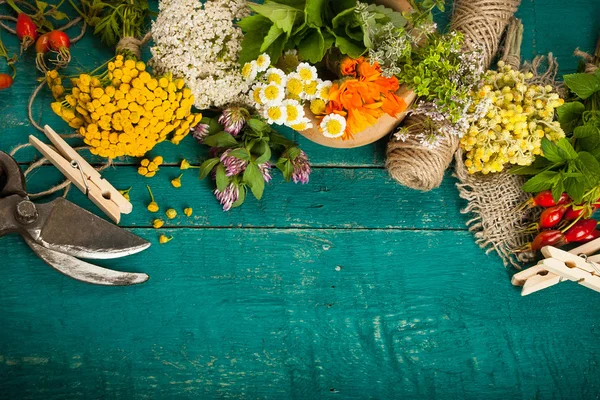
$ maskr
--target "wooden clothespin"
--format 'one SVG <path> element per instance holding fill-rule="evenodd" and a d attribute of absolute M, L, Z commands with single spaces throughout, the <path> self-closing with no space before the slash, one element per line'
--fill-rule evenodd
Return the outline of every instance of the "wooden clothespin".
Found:
<path fill-rule="evenodd" d="M 600 249 L 600 238 L 573 249 L 569 252 L 550 246 L 543 247 L 541 251 L 545 258 L 535 266 L 514 275 L 512 279 L 513 285 L 522 286 L 522 295 L 524 296 L 557 284 L 564 280 L 571 280 L 591 289 L 600 292 L 600 265 L 596 263 L 600 261 L 600 255 L 588 257 L 588 255 Z"/>
<path fill-rule="evenodd" d="M 107 181 L 70 146 L 54 131 L 47 124 L 44 128 L 45 134 L 55 146 L 56 150 L 42 142 L 34 136 L 29 136 L 29 142 L 55 166 L 80 190 L 114 222 L 119 223 L 121 214 L 130 214 L 133 208 L 130 202 L 117 190 Z"/>

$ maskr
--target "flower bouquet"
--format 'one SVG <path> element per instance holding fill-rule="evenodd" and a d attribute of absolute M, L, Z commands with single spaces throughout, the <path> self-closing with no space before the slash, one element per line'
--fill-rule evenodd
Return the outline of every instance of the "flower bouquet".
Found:
<path fill-rule="evenodd" d="M 305 0 L 289 5 L 273 0 L 268 0 L 263 4 L 249 3 L 254 14 L 241 20 L 238 24 L 244 32 L 239 61 L 242 66 L 242 76 L 251 87 L 250 104 L 271 124 L 290 127 L 314 142 L 330 147 L 349 148 L 367 145 L 390 133 L 401 122 L 416 95 L 397 78 L 403 66 L 409 64 L 414 48 L 436 28 L 431 19 L 431 11 L 438 3 L 403 0 L 378 1 L 373 5 L 354 0 L 332 1 Z"/>

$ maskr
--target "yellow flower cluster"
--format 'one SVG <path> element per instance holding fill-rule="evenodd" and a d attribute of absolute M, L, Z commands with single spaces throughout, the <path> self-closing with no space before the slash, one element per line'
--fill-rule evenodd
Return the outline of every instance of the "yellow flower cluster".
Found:
<path fill-rule="evenodd" d="M 66 95 L 63 100 L 61 96 L 55 96 L 58 101 L 52 104 L 53 111 L 66 121 L 82 135 L 86 144 L 90 145 L 92 153 L 105 157 L 112 158 L 125 155 L 137 157 L 141 157 L 153 148 L 156 144 L 165 140 L 172 133 L 171 141 L 177 145 L 201 119 L 202 114 L 194 114 L 190 111 L 194 101 L 190 88 L 185 87 L 183 79 L 173 79 L 170 75 L 155 77 L 146 71 L 145 63 L 118 55 L 114 60 L 108 63 L 107 70 L 98 76 L 83 74 L 71 80 L 73 87 Z M 47 77 L 53 92 L 59 92 L 62 85 L 54 84 L 56 71 L 49 71 Z"/>
<path fill-rule="evenodd" d="M 52 70 L 47 72 L 46 77 L 46 81 L 48 85 L 51 89 L 54 98 L 58 100 L 64 95 L 65 89 L 62 84 L 62 80 L 57 71 L 56 70 Z"/>
<path fill-rule="evenodd" d="M 139 174 L 148 178 L 154 177 L 156 173 L 159 169 L 159 167 L 163 162 L 163 157 L 157 156 L 151 161 L 148 159 L 143 159 L 140 164 L 142 165 L 138 169 L 138 174 Z"/>
<path fill-rule="evenodd" d="M 466 152 L 465 166 L 471 174 L 479 172 L 485 174 L 503 171 L 505 164 L 522 165 L 530 165 L 535 160 L 535 156 L 541 154 L 541 142 L 544 137 L 555 142 L 566 135 L 558 122 L 554 121 L 555 109 L 565 102 L 550 86 L 540 86 L 527 82 L 533 77 L 531 73 L 522 73 L 499 61 L 497 71 L 488 71 L 484 78 L 484 84 L 478 92 L 472 94 L 475 101 L 470 110 L 472 116 L 469 129 L 461 140 L 461 146 Z"/>

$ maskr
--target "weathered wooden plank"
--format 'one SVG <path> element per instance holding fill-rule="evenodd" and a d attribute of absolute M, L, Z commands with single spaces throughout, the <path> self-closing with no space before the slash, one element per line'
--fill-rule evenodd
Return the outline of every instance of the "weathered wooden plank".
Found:
<path fill-rule="evenodd" d="M 519 290 L 511 287 L 508 272 L 501 268 L 497 258 L 483 255 L 467 232 L 426 232 L 378 230 L 333 230 L 177 229 L 165 231 L 176 239 L 164 246 L 156 245 L 139 255 L 101 265 L 148 272 L 152 279 L 142 286 L 127 288 L 93 287 L 64 278 L 32 257 L 20 238 L 11 236 L 0 239 L 3 278 L 0 282 L 0 318 L 3 332 L 0 344 L 0 392 L 7 398 L 246 398 L 250 399 L 317 398 L 363 399 L 420 398 L 595 398 L 600 391 L 597 337 L 599 327 L 598 294 L 567 282 L 535 295 L 520 299 Z M 134 232 L 155 242 L 156 231 L 136 228 Z"/>
<path fill-rule="evenodd" d="M 298 185 L 284 182 L 279 172 L 274 172 L 274 181 L 267 186 L 262 201 L 257 201 L 249 194 L 246 204 L 225 214 L 212 194 L 214 183 L 207 180 L 199 182 L 197 169 L 182 171 L 176 167 L 162 167 L 155 178 L 147 179 L 139 176 L 135 166 L 120 166 L 106 170 L 103 174 L 116 188 L 123 189 L 133 186 L 130 194 L 134 210 L 132 214 L 123 216 L 121 226 L 149 227 L 156 216 L 165 219 L 167 226 L 278 227 L 346 228 L 451 229 L 464 229 L 468 217 L 459 212 L 467 203 L 458 198 L 454 179 L 446 179 L 440 188 L 428 193 L 413 191 L 398 185 L 390 179 L 384 169 L 360 169 L 315 168 L 308 185 Z M 64 178 L 53 166 L 46 166 L 32 174 L 27 186 L 30 193 L 45 190 Z M 104 215 L 78 191 L 74 188 L 68 198 L 99 215 Z M 162 210 L 160 214 L 154 214 L 147 211 L 146 207 L 150 200 L 146 187 L 147 183 L 151 187 Z M 181 215 L 176 219 L 168 222 L 164 217 L 164 211 L 168 208 L 175 208 Z M 169 182 L 183 172 L 182 187 L 176 190 Z M 191 219 L 182 214 L 183 207 L 192 207 L 195 213 Z"/>

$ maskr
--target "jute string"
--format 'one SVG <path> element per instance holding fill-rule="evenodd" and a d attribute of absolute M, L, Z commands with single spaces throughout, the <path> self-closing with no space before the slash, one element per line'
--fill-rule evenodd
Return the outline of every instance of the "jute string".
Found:
<path fill-rule="evenodd" d="M 415 113 L 410 113 L 404 121 L 403 126 L 408 128 L 408 136 L 405 141 L 392 138 L 388 145 L 386 166 L 392 178 L 404 185 L 417 190 L 428 191 L 438 187 L 442 182 L 445 171 L 451 163 L 454 154 L 459 146 L 459 139 L 454 135 L 444 131 L 438 133 L 442 137 L 440 146 L 433 150 L 422 145 L 419 140 L 423 118 Z M 510 19 L 520 4 L 520 0 L 455 0 L 451 28 L 464 34 L 466 49 L 472 49 L 476 45 L 483 49 L 486 68 L 497 51 L 501 37 Z"/>
<path fill-rule="evenodd" d="M 149 32 L 140 40 L 133 38 L 123 38 L 117 46 L 117 52 L 128 51 L 135 55 L 136 57 L 141 58 L 141 47 L 151 39 L 151 33 Z M 53 194 L 62 190 L 63 192 L 62 196 L 66 197 L 70 190 L 71 186 L 71 182 L 66 178 L 64 181 L 44 191 L 37 193 L 29 194 L 29 198 L 35 198 L 44 197 Z M 43 129 L 33 116 L 33 104 L 42 89 L 46 84 L 46 80 L 43 80 L 36 88 L 29 99 L 28 106 L 28 116 L 31 123 L 36 129 L 43 132 Z M 51 162 L 44 157 L 42 157 L 30 165 L 24 173 L 26 177 L 43 165 Z M 13 156 L 19 151 L 33 145 L 26 143 L 16 146 L 9 155 Z M 107 159 L 107 161 L 95 169 L 100 172 L 112 166 L 112 159 Z M 61 135 L 64 139 L 75 138 L 80 138 L 80 134 Z M 74 148 L 76 151 L 81 152 L 85 150 L 89 150 L 90 146 L 82 146 Z M 85 34 L 86 24 L 83 24 L 82 31 L 76 40 L 79 40 Z"/>
<path fill-rule="evenodd" d="M 468 201 L 468 206 L 461 212 L 472 214 L 473 218 L 467 222 L 468 229 L 475 235 L 477 245 L 489 252 L 496 251 L 506 266 L 511 265 L 519 269 L 526 263 L 532 261 L 535 255 L 531 252 L 518 252 L 514 250 L 522 248 L 533 239 L 532 235 L 524 232 L 527 225 L 539 216 L 539 212 L 534 209 L 524 212 L 518 208 L 531 197 L 520 189 L 526 180 L 522 177 L 509 174 L 505 172 L 486 175 L 468 173 L 463 161 L 463 153 L 460 149 L 455 156 L 456 165 L 455 176 L 461 181 L 457 185 L 460 197 Z M 525 64 L 521 70 L 534 73 L 534 78 L 529 82 L 541 85 L 554 85 L 554 80 L 558 70 L 558 65 L 555 58 L 550 53 L 547 58 L 543 56 L 536 57 L 531 64 Z M 519 21 L 515 19 L 511 23 L 507 32 L 506 44 L 502 60 L 517 69 L 520 58 L 520 48 L 522 33 L 522 26 Z M 548 67 L 543 72 L 545 63 Z"/>
<path fill-rule="evenodd" d="M 578 48 L 575 50 L 574 55 L 583 59 L 585 63 L 585 72 L 591 74 L 595 73 L 598 69 L 598 64 L 600 64 L 600 38 L 597 43 L 596 52 L 592 55 L 582 51 Z"/>

